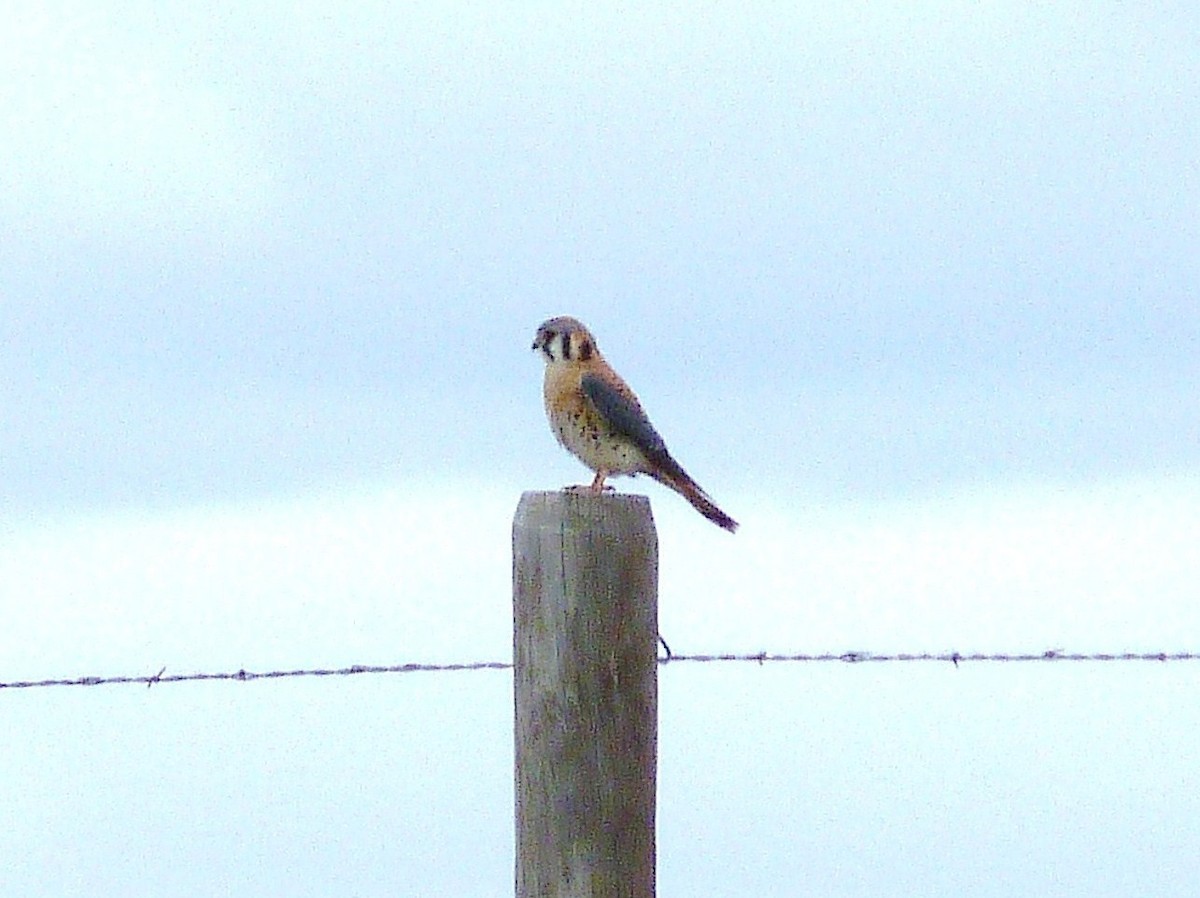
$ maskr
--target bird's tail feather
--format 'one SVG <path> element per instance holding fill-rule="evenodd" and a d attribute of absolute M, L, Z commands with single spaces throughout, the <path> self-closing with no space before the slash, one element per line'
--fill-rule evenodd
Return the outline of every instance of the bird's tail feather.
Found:
<path fill-rule="evenodd" d="M 708 520 L 732 533 L 738 529 L 738 522 L 722 511 L 686 472 L 681 469 L 671 474 L 651 474 L 658 480 L 681 495 Z"/>

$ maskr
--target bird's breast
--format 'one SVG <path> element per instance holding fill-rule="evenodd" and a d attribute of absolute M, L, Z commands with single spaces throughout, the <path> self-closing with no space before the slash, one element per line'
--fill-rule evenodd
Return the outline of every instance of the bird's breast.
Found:
<path fill-rule="evenodd" d="M 610 474 L 632 474 L 648 470 L 647 461 L 642 453 L 629 438 L 613 429 L 581 391 L 579 371 L 554 371 L 555 365 L 547 366 L 544 394 L 547 415 L 552 429 L 560 444 L 594 471 L 604 471 Z"/>

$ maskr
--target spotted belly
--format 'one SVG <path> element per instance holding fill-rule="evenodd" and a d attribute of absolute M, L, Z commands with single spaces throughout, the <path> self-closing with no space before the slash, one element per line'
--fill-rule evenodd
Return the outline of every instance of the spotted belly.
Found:
<path fill-rule="evenodd" d="M 575 410 L 554 415 L 553 429 L 559 442 L 593 471 L 617 475 L 628 475 L 647 471 L 647 462 L 645 456 L 628 438 L 605 427 L 584 410 Z"/>

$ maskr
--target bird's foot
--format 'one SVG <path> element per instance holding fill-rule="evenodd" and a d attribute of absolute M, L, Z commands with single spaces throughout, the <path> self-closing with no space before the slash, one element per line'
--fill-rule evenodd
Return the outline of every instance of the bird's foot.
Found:
<path fill-rule="evenodd" d="M 606 491 L 612 491 L 613 487 L 605 484 L 605 480 L 607 476 L 607 472 L 603 471 L 598 471 L 590 487 L 590 491 L 594 494 L 602 494 Z"/>

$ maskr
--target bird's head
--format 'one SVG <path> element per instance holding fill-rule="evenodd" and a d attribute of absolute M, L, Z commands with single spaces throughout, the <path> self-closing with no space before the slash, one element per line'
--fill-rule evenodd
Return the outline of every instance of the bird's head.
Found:
<path fill-rule="evenodd" d="M 540 350 L 548 364 L 565 361 L 586 361 L 598 354 L 594 338 L 583 324 L 574 318 L 563 316 L 548 320 L 539 327 L 531 348 L 535 350 Z"/>

